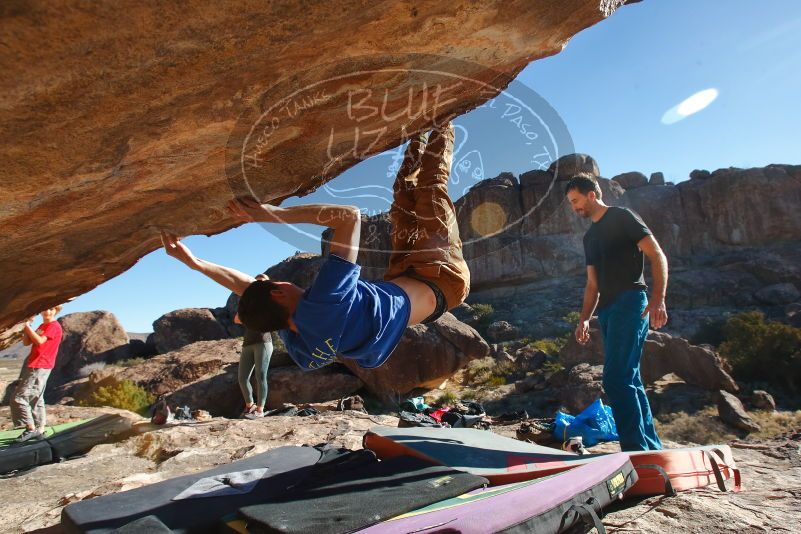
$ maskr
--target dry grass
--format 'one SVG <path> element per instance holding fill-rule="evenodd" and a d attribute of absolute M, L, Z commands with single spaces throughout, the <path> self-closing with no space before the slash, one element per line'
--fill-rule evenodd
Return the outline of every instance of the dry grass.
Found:
<path fill-rule="evenodd" d="M 662 439 L 682 443 L 693 443 L 702 445 L 728 442 L 738 437 L 733 431 L 720 420 L 715 407 L 708 407 L 697 413 L 689 414 L 685 412 L 670 414 L 661 417 L 656 423 L 657 433 Z"/>
<path fill-rule="evenodd" d="M 485 386 L 499 386 L 507 383 L 510 376 L 517 371 L 514 362 L 497 360 L 491 357 L 471 361 L 464 373 L 462 379 L 462 384 L 466 386 L 478 387 Z"/>
<path fill-rule="evenodd" d="M 710 406 L 697 413 L 689 414 L 683 412 L 662 416 L 656 423 L 657 431 L 661 437 L 667 440 L 683 443 L 694 443 L 702 445 L 727 442 L 746 437 L 760 439 L 769 439 L 794 429 L 801 428 L 801 411 L 782 411 L 778 412 L 756 411 L 750 412 L 751 417 L 761 426 L 761 431 L 748 434 L 728 426 L 720 420 L 717 414 L 717 407 Z"/>
<path fill-rule="evenodd" d="M 751 417 L 761 426 L 761 431 L 750 435 L 759 438 L 771 438 L 785 433 L 791 430 L 796 430 L 801 428 L 801 410 L 796 411 L 782 411 L 776 412 L 758 411 L 750 412 Z"/>
<path fill-rule="evenodd" d="M 136 366 L 142 364 L 146 362 L 146 359 L 141 357 L 136 357 L 131 359 L 121 360 L 112 365 L 114 365 L 125 368 L 130 367 Z"/>

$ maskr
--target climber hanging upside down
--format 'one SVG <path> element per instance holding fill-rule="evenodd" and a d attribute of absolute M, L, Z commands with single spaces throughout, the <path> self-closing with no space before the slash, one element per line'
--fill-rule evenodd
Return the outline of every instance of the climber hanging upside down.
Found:
<path fill-rule="evenodd" d="M 454 206 L 448 195 L 448 181 L 453 153 L 454 127 L 449 123 L 432 131 L 426 140 L 423 133 L 410 141 L 394 185 L 394 198 L 390 213 L 393 252 L 383 281 L 368 282 L 359 279 L 360 267 L 356 262 L 359 248 L 361 216 L 357 207 L 319 204 L 282 208 L 248 199 L 231 200 L 227 209 L 241 221 L 296 224 L 301 223 L 323 224 L 333 229 L 330 252 L 312 286 L 307 291 L 290 282 L 271 280 L 258 281 L 241 272 L 198 259 L 174 236 L 162 232 L 162 239 L 167 253 L 240 295 L 238 316 L 246 327 L 259 332 L 278 331 L 291 357 L 305 371 L 331 364 L 337 354 L 354 360 L 363 368 L 375 368 L 384 363 L 398 344 L 407 326 L 434 321 L 447 311 L 463 302 L 469 291 L 470 277 L 462 252 Z"/>

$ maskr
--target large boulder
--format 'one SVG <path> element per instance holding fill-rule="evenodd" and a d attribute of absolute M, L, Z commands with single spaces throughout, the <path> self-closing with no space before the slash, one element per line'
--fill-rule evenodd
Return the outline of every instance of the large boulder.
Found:
<path fill-rule="evenodd" d="M 417 130 L 476 107 L 501 93 L 521 70 L 532 61 L 559 53 L 573 35 L 604 19 L 625 0 L 558 2 L 488 2 L 423 0 L 413 3 L 366 4 L 361 1 L 283 3 L 234 0 L 223 9 L 207 3 L 167 4 L 133 3 L 122 9 L 113 1 L 56 0 L 35 5 L 13 4 L 0 19 L 5 71 L 15 73 L 0 80 L 4 100 L 0 129 L 4 140 L 0 154 L 4 176 L 0 193 L 0 328 L 7 328 L 44 308 L 81 294 L 130 268 L 138 259 L 161 246 L 157 230 L 168 229 L 179 235 L 215 234 L 240 224 L 223 210 L 231 196 L 249 194 L 268 202 L 307 194 L 368 157 L 399 145 Z"/>
<path fill-rule="evenodd" d="M 612 180 L 618 183 L 622 187 L 627 190 L 645 186 L 649 184 L 648 178 L 642 173 L 637 171 L 633 171 L 620 174 L 613 177 Z"/>
<path fill-rule="evenodd" d="M 113 314 L 106 311 L 94 311 L 90 312 L 79 312 L 65 315 L 58 319 L 63 331 L 63 335 L 55 365 L 47 384 L 47 390 L 51 391 L 60 385 L 90 373 L 92 369 L 100 368 L 107 364 L 130 357 L 129 337 L 125 330 Z"/>
<path fill-rule="evenodd" d="M 129 340 L 129 356 L 132 358 L 145 358 L 153 356 L 158 353 L 154 343 L 154 337 L 152 333 L 136 333 L 128 332 Z"/>
<path fill-rule="evenodd" d="M 513 356 L 515 364 L 521 371 L 530 372 L 540 369 L 548 359 L 548 354 L 541 350 L 536 349 L 530 346 L 526 345 L 514 351 Z"/>
<path fill-rule="evenodd" d="M 721 420 L 729 425 L 746 432 L 758 432 L 761 428 L 759 424 L 754 421 L 745 409 L 741 401 L 734 395 L 725 391 L 720 391 L 718 398 L 718 413 Z"/>
<path fill-rule="evenodd" d="M 674 373 L 687 383 L 709 390 L 724 390 L 734 392 L 739 389 L 729 373 L 725 361 L 714 351 L 706 347 L 691 345 L 686 339 L 674 337 L 662 332 L 650 331 L 644 345 L 641 361 L 641 374 L 644 383 L 649 384 L 670 373 Z M 583 363 L 594 365 L 602 365 L 604 361 L 603 344 L 597 319 L 593 319 L 590 324 L 590 341 L 584 346 L 577 343 L 571 334 L 566 346 L 559 353 L 560 362 L 567 368 Z"/>
<path fill-rule="evenodd" d="M 644 382 L 649 384 L 668 374 L 673 373 L 689 384 L 695 385 L 708 390 L 724 390 L 730 392 L 738 392 L 738 386 L 734 380 L 729 374 L 728 364 L 714 351 L 706 347 L 692 345 L 685 339 L 674 337 L 661 332 L 651 331 L 645 344 L 641 366 L 641 371 Z"/>
<path fill-rule="evenodd" d="M 229 337 L 228 333 L 223 326 L 219 323 L 210 309 L 206 308 L 187 308 L 170 312 L 162 316 L 153 323 L 155 347 L 159 354 L 163 354 L 177 349 L 194 342 L 223 339 Z"/>
<path fill-rule="evenodd" d="M 769 165 L 761 168 L 743 169 L 728 168 L 716 170 L 707 178 L 701 178 L 679 183 L 676 187 L 680 191 L 683 209 L 689 231 L 685 233 L 689 246 L 695 254 L 725 252 L 741 247 L 759 247 L 801 239 L 801 210 L 796 209 L 801 203 L 801 167 L 786 165 Z"/>
<path fill-rule="evenodd" d="M 599 167 L 595 159 L 586 154 L 577 153 L 563 156 L 558 159 L 549 166 L 548 172 L 557 177 L 558 180 L 565 181 L 569 180 L 578 173 L 588 173 L 596 178 L 600 176 Z"/>
<path fill-rule="evenodd" d="M 756 390 L 752 392 L 750 400 L 751 405 L 758 410 L 763 410 L 772 412 L 776 411 L 776 402 L 771 394 L 763 390 Z"/>
<path fill-rule="evenodd" d="M 474 258 L 484 256 L 498 249 L 507 243 L 519 240 L 519 230 L 523 215 L 520 199 L 520 187 L 517 179 L 512 173 L 503 173 L 497 177 L 481 181 L 471 187 L 469 191 L 455 202 L 460 236 L 463 243 L 465 255 Z"/>
<path fill-rule="evenodd" d="M 224 306 L 211 310 L 215 318 L 225 330 L 229 337 L 240 337 L 244 335 L 246 329 L 239 323 L 235 322 L 235 317 L 238 310 L 239 296 L 232 292 L 229 296 Z"/>
<path fill-rule="evenodd" d="M 495 321 L 488 326 L 487 331 L 487 335 L 490 340 L 496 342 L 502 342 L 517 339 L 521 336 L 518 328 L 506 321 Z"/>
<path fill-rule="evenodd" d="M 557 390 L 557 397 L 560 403 L 569 413 L 576 415 L 582 411 L 594 401 L 600 399 L 607 401 L 603 386 L 603 366 L 582 363 L 567 371 L 567 379 L 565 384 Z"/>
<path fill-rule="evenodd" d="M 296 254 L 267 269 L 266 274 L 273 280 L 285 281 L 293 283 L 303 288 L 309 288 L 313 283 L 321 266 L 325 262 L 326 258 L 321 255 L 309 253 L 296 253 Z"/>
<path fill-rule="evenodd" d="M 352 360 L 343 357 L 341 362 L 363 381 L 368 390 L 380 396 L 397 400 L 397 396 L 405 394 L 416 388 L 429 388 L 436 387 L 468 364 L 471 360 L 486 357 L 489 353 L 489 346 L 474 329 L 460 322 L 449 312 L 433 323 L 413 325 L 407 328 L 397 348 L 383 365 L 375 369 L 365 369 L 360 367 Z"/>
<path fill-rule="evenodd" d="M 364 386 L 362 381 L 343 366 L 338 364 L 331 364 L 320 369 L 308 372 L 304 371 L 296 365 L 270 369 L 268 377 L 270 387 L 267 407 L 279 407 L 286 403 L 294 404 L 324 402 L 343 398 L 352 394 Z"/>
<path fill-rule="evenodd" d="M 466 303 L 463 303 L 458 306 L 450 310 L 450 313 L 460 321 L 472 327 L 476 327 L 480 319 L 478 312 L 473 307 Z M 797 311 L 792 310 L 788 313 L 788 317 L 793 316 Z"/>

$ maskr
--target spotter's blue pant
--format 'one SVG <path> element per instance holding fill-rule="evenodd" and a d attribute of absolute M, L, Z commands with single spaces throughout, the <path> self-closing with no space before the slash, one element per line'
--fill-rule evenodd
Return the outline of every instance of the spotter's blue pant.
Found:
<path fill-rule="evenodd" d="M 605 356 L 603 379 L 603 385 L 613 411 L 615 421 L 620 439 L 620 446 L 623 451 L 654 450 L 662 450 L 662 444 L 656 433 L 650 407 L 640 375 L 640 360 L 648 330 L 648 317 L 641 317 L 647 306 L 647 296 L 644 290 L 630 290 L 622 293 L 610 304 L 599 310 L 598 314 L 603 340 Z"/>

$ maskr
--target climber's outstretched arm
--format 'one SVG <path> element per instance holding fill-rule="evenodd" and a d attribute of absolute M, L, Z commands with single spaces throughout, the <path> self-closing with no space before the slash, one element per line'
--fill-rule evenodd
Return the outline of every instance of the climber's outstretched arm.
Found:
<path fill-rule="evenodd" d="M 330 204 L 313 204 L 296 206 L 284 208 L 267 204 L 260 204 L 256 200 L 248 198 L 238 198 L 229 203 L 228 208 L 234 216 L 244 222 L 262 222 L 291 224 L 296 223 L 315 224 L 332 228 L 334 232 L 332 237 L 330 249 L 331 253 L 355 264 L 358 255 L 361 224 L 361 214 L 358 208 L 354 206 L 345 206 Z"/>
<path fill-rule="evenodd" d="M 180 241 L 178 237 L 172 234 L 162 231 L 161 237 L 165 250 L 168 255 L 177 259 L 192 269 L 200 272 L 226 288 L 241 296 L 245 289 L 256 279 L 246 274 L 231 268 L 215 264 L 195 257 L 189 248 Z"/>

